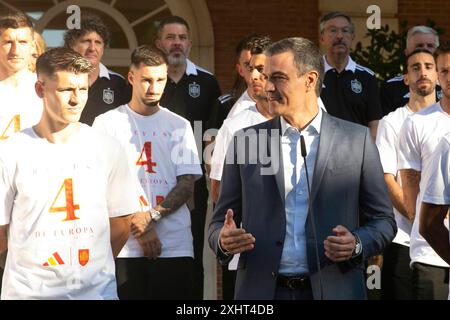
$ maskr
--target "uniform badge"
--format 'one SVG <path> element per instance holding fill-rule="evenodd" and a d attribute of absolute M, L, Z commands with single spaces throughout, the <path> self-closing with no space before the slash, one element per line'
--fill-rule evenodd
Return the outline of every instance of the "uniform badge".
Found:
<path fill-rule="evenodd" d="M 352 80 L 351 81 L 351 87 L 352 91 L 358 94 L 362 92 L 362 86 L 361 82 L 360 82 L 356 79 Z"/>
<path fill-rule="evenodd" d="M 190 84 L 189 85 L 189 95 L 193 98 L 198 98 L 200 95 L 200 85 L 194 82 Z"/>
<path fill-rule="evenodd" d="M 79 249 L 78 252 L 78 257 L 79 263 L 81 266 L 85 266 L 88 263 L 89 259 L 89 249 Z"/>
<path fill-rule="evenodd" d="M 114 91 L 109 88 L 103 90 L 103 101 L 108 104 L 112 104 L 114 101 Z"/>

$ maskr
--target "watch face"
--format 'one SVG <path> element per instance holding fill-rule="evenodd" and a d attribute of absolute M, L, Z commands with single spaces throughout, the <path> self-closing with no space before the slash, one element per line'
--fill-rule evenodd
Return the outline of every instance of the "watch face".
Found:
<path fill-rule="evenodd" d="M 162 217 L 159 211 L 152 211 L 151 214 L 151 216 L 154 221 L 158 221 Z"/>
<path fill-rule="evenodd" d="M 362 248 L 361 243 L 358 242 L 357 244 L 356 242 L 355 253 L 356 254 L 358 255 L 361 251 Z"/>

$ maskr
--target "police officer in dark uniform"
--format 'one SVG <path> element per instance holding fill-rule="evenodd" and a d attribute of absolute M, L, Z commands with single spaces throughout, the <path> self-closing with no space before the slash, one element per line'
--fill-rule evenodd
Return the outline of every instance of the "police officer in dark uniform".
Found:
<path fill-rule="evenodd" d="M 404 83 L 402 74 L 388 80 L 381 85 L 380 93 L 383 115 L 386 115 L 400 107 L 402 107 L 407 104 L 410 98 L 409 87 Z M 414 26 L 408 30 L 406 44 L 405 55 L 407 56 L 416 49 L 426 49 L 433 53 L 439 45 L 439 37 L 437 32 L 430 27 L 424 26 Z M 436 86 L 436 101 L 439 101 L 442 95 L 441 87 Z"/>
<path fill-rule="evenodd" d="M 216 78 L 209 72 L 197 66 L 188 59 L 189 52 L 192 44 L 189 35 L 189 26 L 185 20 L 177 16 L 172 16 L 161 21 L 158 27 L 158 38 L 155 45 L 166 54 L 168 61 L 168 80 L 160 104 L 190 121 L 196 135 L 198 134 L 198 125 L 202 124 L 202 136 L 206 129 L 214 102 L 220 95 L 220 89 Z M 204 176 L 195 183 L 193 211 L 191 203 L 191 223 L 194 245 L 194 299 L 203 299 L 203 260 L 204 232 L 208 194 Z M 203 145 L 203 141 L 197 141 L 199 150 Z"/>
<path fill-rule="evenodd" d="M 324 57 L 325 73 L 321 97 L 328 112 L 333 116 L 369 127 L 373 138 L 375 139 L 378 121 L 382 116 L 378 86 L 374 73 L 369 69 L 356 64 L 349 55 L 350 48 L 354 37 L 354 27 L 349 16 L 340 12 L 331 12 L 322 17 L 320 21 L 321 42 L 325 49 L 326 53 Z"/>
<path fill-rule="evenodd" d="M 212 107 L 211 114 L 208 124 L 208 129 L 219 129 L 222 125 L 228 114 L 237 100 L 236 97 L 237 95 L 233 89 L 230 93 L 225 94 L 218 97 Z"/>
<path fill-rule="evenodd" d="M 89 75 L 89 83 L 88 100 L 84 109 L 81 115 L 80 121 L 92 126 L 95 117 L 119 106 L 128 103 L 131 98 L 131 88 L 120 74 L 110 71 L 100 62 L 104 53 L 104 49 L 109 43 L 109 32 L 106 26 L 98 16 L 87 14 L 81 20 L 81 29 L 69 29 L 65 34 L 64 38 L 65 46 L 78 52 L 91 62 L 95 69 Z"/>

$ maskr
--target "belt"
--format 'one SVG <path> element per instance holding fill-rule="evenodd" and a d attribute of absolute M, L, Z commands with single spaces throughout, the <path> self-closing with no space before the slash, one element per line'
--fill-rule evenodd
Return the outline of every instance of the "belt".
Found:
<path fill-rule="evenodd" d="M 308 276 L 288 276 L 278 275 L 277 280 L 277 285 L 281 287 L 285 287 L 290 289 L 293 290 L 305 289 L 309 289 L 311 288 L 311 284 L 310 279 Z"/>

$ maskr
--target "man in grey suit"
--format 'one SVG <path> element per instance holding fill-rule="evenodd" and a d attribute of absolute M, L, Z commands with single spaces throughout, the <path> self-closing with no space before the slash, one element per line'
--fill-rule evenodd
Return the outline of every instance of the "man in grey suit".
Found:
<path fill-rule="evenodd" d="M 366 299 L 364 261 L 373 255 L 378 254 L 392 241 L 396 232 L 396 226 L 377 150 L 367 128 L 329 116 L 318 107 L 317 99 L 320 94 L 324 72 L 323 61 L 320 51 L 311 41 L 301 38 L 288 38 L 275 43 L 266 50 L 268 61 L 264 72 L 268 78 L 266 89 L 271 108 L 278 117 L 236 133 L 227 156 L 219 199 L 209 229 L 209 243 L 221 263 L 227 263 L 233 254 L 240 253 L 235 290 L 235 299 Z"/>

